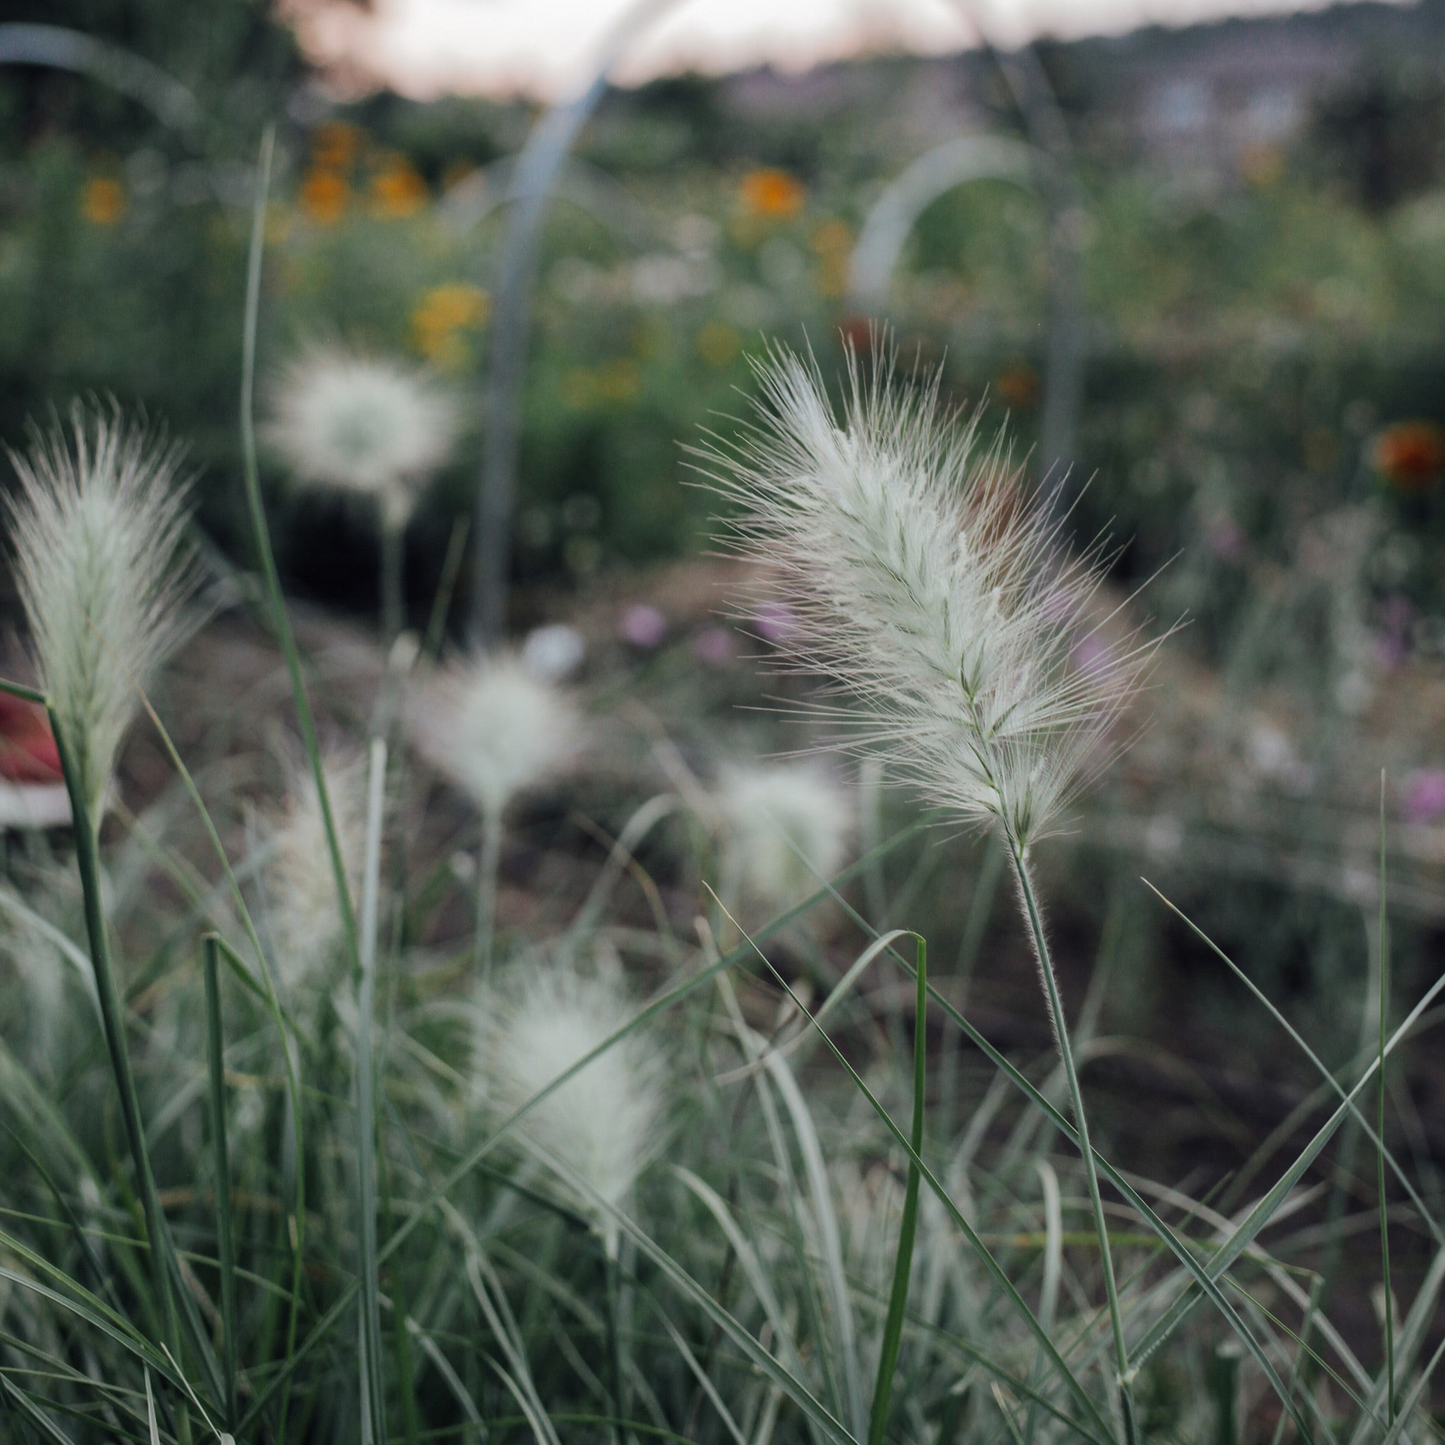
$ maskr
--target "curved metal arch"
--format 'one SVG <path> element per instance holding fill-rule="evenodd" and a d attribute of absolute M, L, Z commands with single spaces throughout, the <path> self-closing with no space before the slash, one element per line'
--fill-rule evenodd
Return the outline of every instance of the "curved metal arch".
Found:
<path fill-rule="evenodd" d="M 970 135 L 944 142 L 916 159 L 887 186 L 870 211 L 861 230 L 850 261 L 848 291 L 855 304 L 866 308 L 885 303 L 892 278 L 908 236 L 922 212 L 949 191 L 975 180 L 1003 180 L 1037 191 L 1036 156 L 1032 146 L 1006 137 Z"/>
<path fill-rule="evenodd" d="M 532 131 L 517 161 L 512 192 L 516 204 L 504 243 L 492 333 L 492 354 L 485 394 L 486 435 L 476 510 L 475 567 L 471 632 L 475 643 L 493 647 L 503 634 L 520 430 L 520 398 L 538 239 L 556 176 L 577 136 L 604 93 L 613 68 L 636 36 L 680 0 L 637 0 L 602 40 L 588 81 L 571 98 L 552 104 Z M 1050 210 L 1049 266 L 1051 282 L 1049 343 L 1041 449 L 1050 466 L 1049 488 L 1056 493 L 1068 471 L 1082 386 L 1083 330 L 1079 316 L 1083 199 L 1066 126 L 1043 69 L 1031 47 L 1007 56 L 996 47 L 972 0 L 954 0 L 959 13 L 971 24 L 1002 72 L 1034 145 L 1041 188 Z"/>
<path fill-rule="evenodd" d="M 645 245 L 653 239 L 653 229 L 644 210 L 621 185 L 598 169 L 570 157 L 559 167 L 553 187 L 553 198 L 571 203 L 619 238 L 635 245 Z M 507 157 L 481 168 L 452 187 L 442 199 L 438 208 L 444 221 L 458 231 L 471 231 L 491 215 L 520 198 L 515 183 L 518 166 L 515 158 Z"/>
<path fill-rule="evenodd" d="M 127 50 L 69 28 L 37 23 L 0 23 L 0 64 L 25 64 L 43 66 L 91 76 L 138 101 L 167 126 L 184 132 L 196 129 L 202 118 L 201 108 L 193 92 L 162 69 Z"/>
<path fill-rule="evenodd" d="M 581 129 L 604 94 L 613 68 L 636 36 L 679 0 L 637 0 L 603 38 L 586 83 L 570 98 L 553 103 L 533 129 L 516 162 L 511 191 L 514 206 L 503 245 L 495 302 L 491 357 L 484 402 L 486 428 L 475 524 L 475 567 L 471 629 L 474 641 L 485 648 L 495 646 L 503 636 L 520 430 L 520 392 L 526 361 L 530 308 L 541 228 L 559 171 Z"/>

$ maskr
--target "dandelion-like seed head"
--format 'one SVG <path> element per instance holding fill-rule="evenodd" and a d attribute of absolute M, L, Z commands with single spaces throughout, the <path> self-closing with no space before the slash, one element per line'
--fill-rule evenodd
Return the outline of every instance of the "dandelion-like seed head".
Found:
<path fill-rule="evenodd" d="M 290 988 L 323 970 L 342 940 L 344 928 L 319 791 L 310 762 L 301 759 L 292 764 L 285 807 L 272 825 L 266 887 L 278 967 L 284 982 Z M 366 766 L 361 755 L 347 752 L 323 757 L 323 769 L 332 818 L 353 899 L 359 894 L 366 836 Z"/>
<path fill-rule="evenodd" d="M 567 695 L 553 683 L 539 677 L 514 655 L 483 655 L 444 674 L 416 713 L 416 734 L 423 749 L 487 814 L 500 814 L 517 794 L 535 786 L 566 765 L 575 747 L 580 729 L 577 714 Z"/>
<path fill-rule="evenodd" d="M 658 1042 L 635 1028 L 587 1064 L 522 1117 L 516 1131 L 526 1147 L 561 1174 L 565 1185 L 573 1175 L 588 1187 L 576 1201 L 608 1241 L 615 1245 L 616 1224 L 591 1195 L 615 1209 L 623 1206 L 638 1176 L 660 1147 L 665 1119 L 665 1075 Z M 493 992 L 484 997 L 477 1048 L 489 1103 L 504 1116 L 517 1110 L 635 1017 L 636 1009 L 619 984 L 555 962 L 529 969 L 521 986 L 511 993 Z"/>
<path fill-rule="evenodd" d="M 722 876 L 744 896 L 781 908 L 788 907 L 817 890 L 820 879 L 830 878 L 843 865 L 853 824 L 853 809 L 849 796 L 818 763 L 766 763 L 722 768 L 713 799 L 723 825 Z"/>
<path fill-rule="evenodd" d="M 394 358 L 368 356 L 328 344 L 307 348 L 279 373 L 272 386 L 271 413 L 265 436 L 300 482 L 352 493 L 374 500 L 390 524 L 404 523 L 416 505 L 420 488 L 449 457 L 461 426 L 460 410 L 454 397 L 425 369 Z"/>
<path fill-rule="evenodd" d="M 191 630 L 185 606 L 196 578 L 181 546 L 188 515 L 180 469 L 183 449 L 140 423 L 126 421 L 118 407 L 102 410 L 75 404 L 68 423 L 33 429 L 27 450 L 9 453 L 20 487 L 8 498 L 16 584 L 27 622 L 37 671 L 75 763 L 92 819 L 96 824 L 121 743 L 139 704 L 137 689 L 150 686 L 164 660 Z"/>
<path fill-rule="evenodd" d="M 1075 651 L 1092 630 L 1093 599 L 1103 577 L 1098 548 L 1074 558 L 1062 549 L 1057 515 L 1027 496 L 1001 442 L 981 448 L 975 426 L 938 412 L 937 385 L 896 386 L 888 361 L 867 378 L 851 358 L 849 399 L 840 421 L 828 401 L 815 365 L 778 352 L 762 369 L 761 423 L 735 451 L 705 453 L 713 482 L 738 510 L 730 524 L 739 549 L 781 575 L 797 624 L 781 650 L 800 668 L 822 673 L 847 696 L 819 711 L 845 726 L 848 747 L 878 750 L 929 799 L 966 822 L 1000 823 L 1021 849 L 1054 827 L 1073 792 L 1107 755 L 1114 724 L 1139 682 L 1152 650 L 1148 645 L 1111 649 L 1109 667 L 1077 665 Z"/>

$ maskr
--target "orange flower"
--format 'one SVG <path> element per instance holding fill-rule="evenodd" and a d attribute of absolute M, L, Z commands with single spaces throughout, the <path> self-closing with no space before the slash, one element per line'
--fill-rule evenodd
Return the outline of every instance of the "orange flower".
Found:
<path fill-rule="evenodd" d="M 300 192 L 300 204 L 307 216 L 319 224 L 330 225 L 340 221 L 345 211 L 350 193 L 350 185 L 342 174 L 324 167 L 315 166 L 304 177 Z"/>
<path fill-rule="evenodd" d="M 82 191 L 80 204 L 82 213 L 88 221 L 95 225 L 108 226 L 118 221 L 124 213 L 126 206 L 126 196 L 123 188 L 117 180 L 107 177 L 92 177 L 86 182 Z"/>
<path fill-rule="evenodd" d="M 429 192 L 425 181 L 403 156 L 389 155 L 383 159 L 381 167 L 372 177 L 370 188 L 372 213 L 386 219 L 402 219 L 413 215 L 425 206 L 429 199 Z"/>
<path fill-rule="evenodd" d="M 759 168 L 744 175 L 740 188 L 740 198 L 744 209 L 755 215 L 772 219 L 789 219 L 801 211 L 805 198 L 804 188 L 796 178 L 784 171 L 774 168 Z"/>
<path fill-rule="evenodd" d="M 1445 478 L 1445 428 L 1430 421 L 1403 421 L 1392 424 L 1377 435 L 1372 444 L 1370 458 L 1374 468 L 1387 485 L 1404 494 L 1417 495 L 1433 489 Z"/>
<path fill-rule="evenodd" d="M 461 333 L 482 328 L 490 313 L 490 299 L 485 291 L 467 283 L 446 283 L 433 288 L 422 295 L 412 312 L 410 320 L 414 345 L 435 365 L 446 368 L 460 367 L 467 359 L 467 347 Z"/>
<path fill-rule="evenodd" d="M 332 121 L 323 124 L 316 129 L 311 138 L 313 164 L 328 170 L 345 171 L 354 163 L 361 151 L 366 134 L 356 126 L 341 121 Z"/>

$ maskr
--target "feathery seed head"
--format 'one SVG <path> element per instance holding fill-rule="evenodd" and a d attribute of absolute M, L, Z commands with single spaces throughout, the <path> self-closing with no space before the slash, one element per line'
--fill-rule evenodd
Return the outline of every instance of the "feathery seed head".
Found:
<path fill-rule="evenodd" d="M 816 890 L 819 878 L 829 878 L 839 870 L 846 856 L 854 814 L 848 794 L 816 763 L 765 763 L 723 768 L 713 798 L 724 827 L 722 876 L 743 895 L 778 908 L 790 907 Z"/>
<path fill-rule="evenodd" d="M 797 622 L 782 650 L 799 668 L 822 673 L 850 697 L 820 712 L 847 726 L 849 747 L 878 750 L 926 796 L 964 821 L 1001 824 L 1021 848 L 1048 831 L 1082 778 L 1097 766 L 1114 721 L 1137 687 L 1152 649 L 1147 645 L 1113 650 L 1108 668 L 1077 665 L 1076 648 L 1091 631 L 1088 615 L 1102 576 L 1097 547 L 1081 558 L 1064 555 L 1056 515 L 1026 496 L 1001 444 L 979 448 L 975 425 L 937 415 L 937 382 L 911 392 L 895 387 L 888 360 L 867 380 L 850 357 L 850 395 L 843 420 L 834 416 L 815 366 L 780 351 L 762 369 L 761 423 L 735 452 L 707 451 L 713 483 L 739 510 L 730 524 L 740 551 L 780 572 Z"/>
<path fill-rule="evenodd" d="M 570 700 L 557 686 L 539 677 L 515 656 L 482 655 L 440 676 L 430 698 L 415 713 L 415 731 L 423 751 L 489 814 L 500 814 L 516 794 L 536 785 L 567 764 L 576 744 L 580 724 Z"/>
<path fill-rule="evenodd" d="M 640 1173 L 660 1147 L 665 1111 L 665 1072 L 657 1040 L 633 1029 L 530 1110 L 517 1125 L 518 1137 L 542 1160 L 578 1177 L 608 1205 L 621 1208 Z M 586 976 L 558 962 L 525 970 L 525 978 L 515 991 L 487 993 L 479 1016 L 478 1057 L 485 1072 L 483 1083 L 490 1103 L 503 1116 L 518 1109 L 630 1021 L 637 1011 L 620 985 L 602 977 Z M 616 1225 L 586 1196 L 575 1202 L 593 1218 L 604 1238 L 615 1243 Z"/>
<path fill-rule="evenodd" d="M 341 942 L 343 923 L 319 793 L 309 760 L 293 762 L 285 809 L 274 822 L 266 881 L 278 967 L 289 988 L 322 970 Z M 366 763 L 359 754 L 339 753 L 322 758 L 328 798 L 352 897 L 359 894 L 366 836 Z"/>
<path fill-rule="evenodd" d="M 456 399 L 423 368 L 392 358 L 366 356 L 339 347 L 318 345 L 305 350 L 280 372 L 272 387 L 272 413 L 265 436 L 300 481 L 374 499 L 390 525 L 404 523 L 414 508 L 420 488 L 449 457 L 462 421 Z"/>
<path fill-rule="evenodd" d="M 102 803 L 122 740 L 138 706 L 137 689 L 149 687 L 166 657 L 191 630 L 184 607 L 196 577 L 180 546 L 187 519 L 184 482 L 178 478 L 183 449 L 137 422 L 126 422 L 118 407 L 92 410 L 76 402 L 67 426 L 33 427 L 27 451 L 9 453 L 20 487 L 8 500 L 17 588 L 26 617 L 37 671 L 76 764 L 93 823 L 99 824 Z"/>

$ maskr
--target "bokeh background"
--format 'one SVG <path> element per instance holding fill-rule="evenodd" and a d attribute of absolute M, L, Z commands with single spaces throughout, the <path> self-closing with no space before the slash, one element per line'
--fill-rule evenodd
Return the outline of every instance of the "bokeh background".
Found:
<path fill-rule="evenodd" d="M 1145 874 L 1236 956 L 1333 1062 L 1360 1041 L 1383 812 L 1397 989 L 1407 998 L 1438 971 L 1445 923 L 1445 2 L 1421 0 L 1157 25 L 1017 43 L 1029 17 L 927 37 L 928 54 L 873 48 L 802 69 L 667 70 L 602 89 L 550 183 L 519 312 L 516 489 L 506 581 L 506 635 L 563 625 L 583 644 L 572 678 L 619 715 L 600 763 L 566 800 L 536 803 L 503 865 L 502 921 L 522 919 L 633 805 L 659 733 L 706 774 L 711 758 L 765 754 L 796 742 L 766 709 L 807 684 L 768 675 L 769 647 L 787 638 L 786 606 L 728 615 L 733 564 L 709 554 L 714 497 L 695 484 L 686 449 L 708 430 L 735 436 L 769 342 L 811 347 L 830 379 L 887 324 L 906 364 L 941 370 L 944 399 L 1004 426 L 1033 484 L 1057 491 L 1078 541 L 1112 535 L 1111 588 L 1149 630 L 1183 624 L 1162 651 L 1139 743 L 1082 804 L 1079 829 L 1041 849 L 1067 994 L 1077 1007 L 1093 977 L 1106 1035 L 1089 1079 L 1115 1097 L 1107 1128 L 1166 1175 L 1227 1169 L 1291 1116 L 1312 1081 L 1202 945 L 1143 892 Z M 385 82 L 367 13 L 220 0 L 8 0 L 0 64 L 0 435 L 11 442 L 75 395 L 115 396 L 190 440 L 202 547 L 230 591 L 172 679 L 170 714 L 181 737 L 245 741 L 281 700 L 265 633 L 251 615 L 238 416 L 245 262 L 262 129 L 276 125 L 259 340 L 260 386 L 301 346 L 332 340 L 425 362 L 465 399 L 466 433 L 406 533 L 407 621 L 426 627 L 452 550 L 461 564 L 445 625 L 460 647 L 484 586 L 472 520 L 486 470 L 509 234 L 521 211 L 518 157 L 586 81 L 586 55 L 532 92 L 444 93 L 438 80 Z M 874 921 L 916 925 L 985 1029 L 1007 1046 L 1048 1047 L 1027 958 L 990 845 L 943 831 L 887 861 L 866 892 Z M 289 486 L 275 457 L 261 459 L 282 573 L 321 664 L 374 646 L 378 533 L 367 512 Z M 1445 1065 L 1428 1044 L 1412 1052 L 1396 1086 L 1401 1124 L 1424 1170 L 1445 1154 Z M 883 780 L 863 778 L 861 815 L 877 837 L 915 813 Z M 164 764 L 138 743 L 122 785 L 137 804 L 157 791 Z M 94 44 L 43 63 L 30 25 L 72 28 Z"/>

